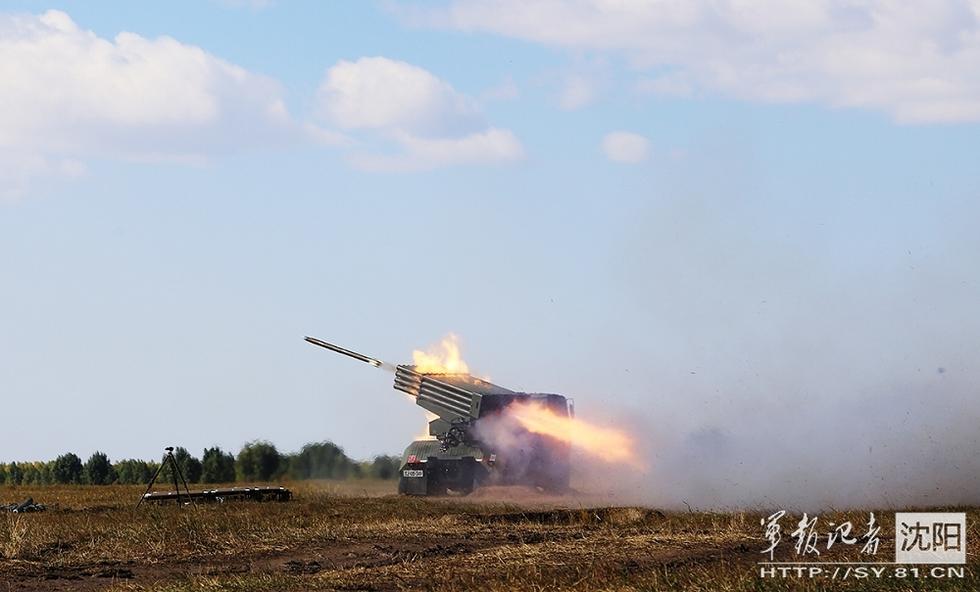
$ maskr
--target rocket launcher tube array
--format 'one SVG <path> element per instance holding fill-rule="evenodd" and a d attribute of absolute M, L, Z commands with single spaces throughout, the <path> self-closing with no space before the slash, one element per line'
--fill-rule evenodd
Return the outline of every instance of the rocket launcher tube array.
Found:
<path fill-rule="evenodd" d="M 449 421 L 465 418 L 472 419 L 479 417 L 481 395 L 467 389 L 416 371 L 410 366 L 400 365 L 396 366 L 378 359 L 367 356 L 313 337 L 306 336 L 305 340 L 310 343 L 372 365 L 395 373 L 394 388 L 408 394 L 416 399 L 417 404 Z"/>

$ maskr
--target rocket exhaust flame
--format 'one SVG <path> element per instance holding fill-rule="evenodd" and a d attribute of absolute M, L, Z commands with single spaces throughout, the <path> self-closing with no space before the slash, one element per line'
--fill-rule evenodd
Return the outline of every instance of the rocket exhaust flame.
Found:
<path fill-rule="evenodd" d="M 585 453 L 611 463 L 625 463 L 640 467 L 640 464 L 634 453 L 632 440 L 627 434 L 612 428 L 596 426 L 580 419 L 559 415 L 542 404 L 532 402 L 528 403 L 514 403 L 507 408 L 507 415 L 530 432 L 550 436 L 567 443 Z"/>
<path fill-rule="evenodd" d="M 631 439 L 626 433 L 610 428 L 595 426 L 579 419 L 559 415 L 543 405 L 533 402 L 510 404 L 506 414 L 529 432 L 551 436 L 595 457 L 610 463 L 624 463 L 639 467 L 640 465 L 635 456 Z M 457 335 L 450 333 L 436 346 L 425 351 L 413 350 L 413 359 L 416 372 L 428 374 L 469 374 L 469 366 L 462 360 Z"/>
<path fill-rule="evenodd" d="M 417 372 L 425 374 L 469 374 L 469 367 L 461 358 L 457 335 L 449 334 L 435 347 L 431 348 L 427 351 L 413 350 L 413 361 Z"/>
<path fill-rule="evenodd" d="M 426 351 L 413 350 L 413 363 L 417 372 L 424 374 L 468 374 L 469 370 L 468 365 L 462 360 L 457 336 L 451 333 L 444 337 L 437 346 L 431 347 Z M 425 409 L 426 423 L 422 432 L 416 436 L 416 440 L 432 440 L 436 438 L 429 433 L 428 423 L 439 417 L 435 414 Z"/>

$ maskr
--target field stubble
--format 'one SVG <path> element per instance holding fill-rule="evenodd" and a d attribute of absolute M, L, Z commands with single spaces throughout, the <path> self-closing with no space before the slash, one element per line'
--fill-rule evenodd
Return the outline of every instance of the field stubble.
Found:
<path fill-rule="evenodd" d="M 709 512 L 670 512 L 638 507 L 607 507 L 587 497 L 551 498 L 516 489 L 485 491 L 471 498 L 429 499 L 397 497 L 392 482 L 306 482 L 293 485 L 295 500 L 287 503 L 239 502 L 213 505 L 133 507 L 143 488 L 128 486 L 92 487 L 81 486 L 0 488 L 0 502 L 33 497 L 50 508 L 42 513 L 0 516 L 0 590 L 208 591 L 213 590 L 377 590 L 422 589 L 459 590 L 636 590 L 659 589 L 714 590 L 826 590 L 826 582 L 806 579 L 759 579 L 757 563 L 765 546 L 759 521 L 763 511 Z M 977 590 L 977 553 L 969 547 L 966 579 L 934 580 L 859 580 L 833 583 L 832 589 L 931 590 Z M 852 520 L 856 526 L 867 521 L 868 512 L 821 512 L 821 521 Z M 979 541 L 977 510 L 970 510 L 968 540 Z M 877 513 L 885 533 L 892 533 L 891 511 Z M 894 553 L 890 537 L 882 536 L 881 558 Z M 787 533 L 781 552 L 791 552 Z M 821 559 L 855 559 L 824 554 Z M 783 528 L 792 528 L 793 521 L 787 516 Z"/>

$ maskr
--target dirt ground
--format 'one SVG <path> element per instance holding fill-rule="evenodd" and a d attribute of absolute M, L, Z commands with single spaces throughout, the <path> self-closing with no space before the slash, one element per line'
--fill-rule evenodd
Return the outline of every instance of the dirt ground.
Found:
<path fill-rule="evenodd" d="M 913 578 L 909 575 L 832 581 L 809 577 L 761 578 L 759 571 L 766 543 L 760 521 L 766 512 L 670 512 L 644 507 L 605 507 L 587 496 L 547 497 L 532 491 L 511 488 L 483 491 L 469 498 L 423 499 L 396 496 L 393 482 L 294 483 L 295 500 L 284 503 L 231 502 L 218 505 L 132 507 L 142 491 L 137 486 L 0 488 L 0 504 L 31 497 L 49 507 L 45 513 L 0 516 L 0 590 L 209 590 L 660 590 L 812 590 L 835 589 L 926 590 L 978 590 L 976 542 L 969 548 L 964 577 Z M 823 551 L 820 561 L 856 561 L 855 548 L 838 545 L 834 553 Z M 821 514 L 821 519 L 864 524 L 868 511 Z M 798 520 L 787 517 L 785 539 L 775 560 L 793 560 L 788 532 Z M 978 541 L 978 510 L 969 510 L 967 540 Z M 894 547 L 890 537 L 882 537 L 878 560 L 893 557 Z M 884 533 L 892 533 L 891 511 L 877 512 Z"/>

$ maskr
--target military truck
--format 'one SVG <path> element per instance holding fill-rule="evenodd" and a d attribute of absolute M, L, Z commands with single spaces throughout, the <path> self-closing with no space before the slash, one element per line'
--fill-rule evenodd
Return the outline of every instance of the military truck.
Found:
<path fill-rule="evenodd" d="M 393 365 L 312 337 L 305 337 L 308 342 L 394 373 L 394 388 L 411 396 L 419 406 L 437 416 L 427 426 L 432 439 L 415 440 L 404 450 L 399 479 L 399 494 L 428 496 L 453 494 L 466 495 L 481 485 L 527 485 L 551 492 L 562 492 L 568 489 L 570 472 L 570 449 L 568 444 L 550 436 L 530 432 L 508 417 L 507 410 L 510 405 L 533 403 L 544 407 L 560 417 L 574 416 L 573 401 L 559 394 L 516 392 L 465 373 L 422 372 L 414 365 Z"/>

